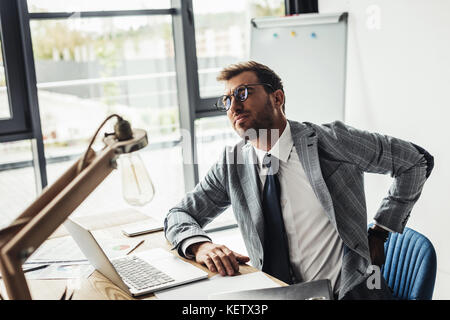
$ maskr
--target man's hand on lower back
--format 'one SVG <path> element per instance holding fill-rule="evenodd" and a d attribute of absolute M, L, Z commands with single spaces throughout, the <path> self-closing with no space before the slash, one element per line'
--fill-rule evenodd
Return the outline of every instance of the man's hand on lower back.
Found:
<path fill-rule="evenodd" d="M 374 265 L 376 265 L 381 268 L 381 266 L 385 263 L 384 240 L 376 236 L 370 235 L 369 233 L 368 239 L 370 254 L 373 266 Z M 380 227 L 378 226 L 374 226 L 373 228 L 378 231 L 385 232 L 386 232 L 386 237 L 387 239 L 388 232 Z"/>
<path fill-rule="evenodd" d="M 213 272 L 219 272 L 222 276 L 229 275 L 231 276 L 237 274 L 239 270 L 239 263 L 245 263 L 249 261 L 249 257 L 240 254 L 233 251 L 229 249 L 225 246 L 216 244 L 209 242 L 202 242 L 200 243 L 196 243 L 188 247 L 188 249 L 195 257 L 196 262 L 206 265 L 209 270 Z"/>

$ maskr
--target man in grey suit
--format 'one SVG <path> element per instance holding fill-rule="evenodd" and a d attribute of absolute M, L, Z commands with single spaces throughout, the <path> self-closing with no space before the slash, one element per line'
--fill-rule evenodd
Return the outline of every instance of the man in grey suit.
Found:
<path fill-rule="evenodd" d="M 375 266 L 384 264 L 384 242 L 390 232 L 403 232 L 413 206 L 420 196 L 423 186 L 433 167 L 433 157 L 421 147 L 393 137 L 355 129 L 339 121 L 323 125 L 287 120 L 284 111 L 285 97 L 281 79 L 268 67 L 253 61 L 249 61 L 224 68 L 217 79 L 225 83 L 225 95 L 218 100 L 217 107 L 226 111 L 233 128 L 243 140 L 231 148 L 225 148 L 220 158 L 193 190 L 186 195 L 178 205 L 170 210 L 165 220 L 165 235 L 181 255 L 206 265 L 209 270 L 225 275 L 236 275 L 240 263 L 251 261 L 252 265 L 289 283 L 326 279 L 330 280 L 336 297 L 340 299 L 388 299 L 393 296 L 383 277 L 375 286 L 369 281 Z M 231 205 L 250 257 L 234 252 L 223 245 L 213 243 L 202 228 Z M 375 224 L 368 230 L 363 177 L 364 172 L 389 174 L 395 179 L 374 218 Z"/>

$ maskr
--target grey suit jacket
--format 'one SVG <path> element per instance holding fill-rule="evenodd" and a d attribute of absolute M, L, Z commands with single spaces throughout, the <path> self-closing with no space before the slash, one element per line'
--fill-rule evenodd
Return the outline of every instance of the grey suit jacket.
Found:
<path fill-rule="evenodd" d="M 374 218 L 376 222 L 396 232 L 402 232 L 408 219 L 413 206 L 420 196 L 427 174 L 427 162 L 423 154 L 411 143 L 388 136 L 355 129 L 339 121 L 323 125 L 317 125 L 310 123 L 300 123 L 289 120 L 294 143 L 304 170 L 315 193 L 322 205 L 331 223 L 335 227 L 345 245 L 339 290 L 339 299 L 367 278 L 366 270 L 371 263 L 367 235 L 367 217 L 364 188 L 364 172 L 390 174 L 394 179 L 393 183 Z M 251 145 L 242 141 L 233 147 L 225 148 L 219 160 L 195 188 L 185 196 L 179 204 L 170 210 L 165 220 L 165 235 L 181 255 L 180 245 L 184 239 L 199 235 L 208 237 L 202 228 L 231 205 L 252 263 L 256 267 L 261 269 L 263 264 L 264 223 L 261 202 L 256 154 Z M 371 293 L 372 297 L 384 297 L 382 292 L 378 295 Z"/>

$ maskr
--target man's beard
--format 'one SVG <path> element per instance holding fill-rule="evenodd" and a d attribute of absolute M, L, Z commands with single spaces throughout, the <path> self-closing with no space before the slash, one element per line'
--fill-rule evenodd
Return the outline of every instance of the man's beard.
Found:
<path fill-rule="evenodd" d="M 235 130 L 241 138 L 246 139 L 253 140 L 259 138 L 260 134 L 260 130 L 265 130 L 273 128 L 274 121 L 273 116 L 273 109 L 274 107 L 271 102 L 269 96 L 265 104 L 262 112 L 258 112 L 256 116 L 257 118 L 251 120 L 250 124 L 246 125 L 245 128 L 235 126 Z"/>

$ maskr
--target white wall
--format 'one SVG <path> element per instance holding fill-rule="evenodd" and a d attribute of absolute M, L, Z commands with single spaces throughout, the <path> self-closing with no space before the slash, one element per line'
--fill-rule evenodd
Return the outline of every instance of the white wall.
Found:
<path fill-rule="evenodd" d="M 320 0 L 319 5 L 319 13 L 349 11 L 346 105 L 346 122 L 351 125 L 363 129 L 387 134 L 411 141 L 426 148 L 435 158 L 435 169 L 425 186 L 421 197 L 413 210 L 408 226 L 421 232 L 430 238 L 437 252 L 438 262 L 438 275 L 433 299 L 450 299 L 450 141 L 450 7 L 450 0 Z M 369 216 L 374 215 L 391 182 L 389 177 L 369 175 L 366 181 L 366 188 Z"/>

